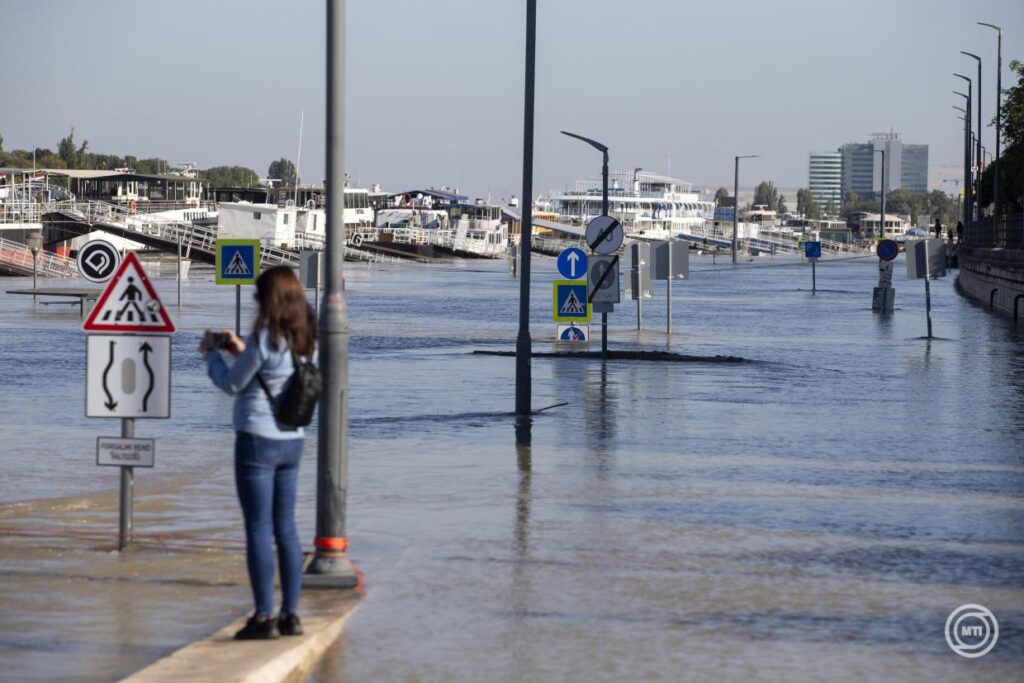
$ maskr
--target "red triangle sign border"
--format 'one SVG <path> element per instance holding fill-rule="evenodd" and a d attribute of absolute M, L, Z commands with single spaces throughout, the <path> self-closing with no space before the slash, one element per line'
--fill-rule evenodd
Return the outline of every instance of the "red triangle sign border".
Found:
<path fill-rule="evenodd" d="M 149 278 L 134 252 L 128 252 L 114 275 L 96 302 L 82 327 L 84 332 L 149 333 L 174 333 L 176 329 L 166 310 L 151 283 Z M 97 321 L 98 317 L 129 267 L 134 269 L 150 299 L 158 304 L 156 313 L 163 322 L 158 325 L 141 325 L 129 323 L 105 323 Z"/>

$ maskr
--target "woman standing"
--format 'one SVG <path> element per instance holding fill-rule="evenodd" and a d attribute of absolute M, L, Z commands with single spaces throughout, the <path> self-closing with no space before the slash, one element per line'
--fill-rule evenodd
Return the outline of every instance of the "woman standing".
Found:
<path fill-rule="evenodd" d="M 233 424 L 236 431 L 235 454 L 235 482 L 245 522 L 247 564 L 256 610 L 243 629 L 235 634 L 235 639 L 272 639 L 282 635 L 298 635 L 303 632 L 297 612 L 304 558 L 294 519 L 297 479 L 305 431 L 277 423 L 268 395 L 279 396 L 294 370 L 293 356 L 312 356 L 316 347 L 316 321 L 297 277 L 288 266 L 280 266 L 264 271 L 255 284 L 259 310 L 252 333 L 243 341 L 228 329 L 219 334 L 207 331 L 200 345 L 213 383 L 234 397 Z M 274 619 L 273 586 L 275 571 L 274 544 L 275 540 L 283 594 L 280 615 Z M 237 359 L 229 366 L 221 350 Z"/>

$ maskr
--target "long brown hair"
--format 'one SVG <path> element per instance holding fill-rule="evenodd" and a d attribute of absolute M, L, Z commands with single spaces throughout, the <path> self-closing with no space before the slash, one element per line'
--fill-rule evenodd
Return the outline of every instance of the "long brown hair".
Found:
<path fill-rule="evenodd" d="M 281 338 L 297 355 L 310 356 L 316 349 L 317 327 L 314 313 L 306 298 L 305 293 L 296 275 L 290 267 L 281 265 L 263 271 L 256 283 L 256 299 L 259 305 L 259 310 L 254 327 L 254 333 L 257 338 L 264 329 L 269 330 L 270 344 L 274 350 L 279 350 Z"/>

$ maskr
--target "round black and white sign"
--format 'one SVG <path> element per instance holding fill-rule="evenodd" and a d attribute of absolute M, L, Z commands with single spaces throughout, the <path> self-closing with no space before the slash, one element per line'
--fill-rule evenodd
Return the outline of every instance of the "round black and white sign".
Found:
<path fill-rule="evenodd" d="M 120 253 L 114 245 L 103 240 L 91 240 L 79 250 L 77 258 L 78 270 L 85 279 L 97 283 L 104 282 L 110 279 L 118 268 L 120 261 Z"/>
<path fill-rule="evenodd" d="M 621 224 L 614 218 L 607 216 L 598 216 L 589 222 L 586 229 L 585 238 L 588 244 L 595 253 L 606 255 L 613 253 L 622 245 L 624 234 Z"/>

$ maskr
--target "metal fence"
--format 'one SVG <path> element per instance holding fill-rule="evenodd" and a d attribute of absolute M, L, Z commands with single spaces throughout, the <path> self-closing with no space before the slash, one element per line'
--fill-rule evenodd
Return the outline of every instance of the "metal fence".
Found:
<path fill-rule="evenodd" d="M 966 225 L 964 229 L 963 242 L 966 246 L 980 248 L 1024 249 L 1024 215 L 1018 215 L 1002 216 L 997 219 L 989 218 Z"/>

